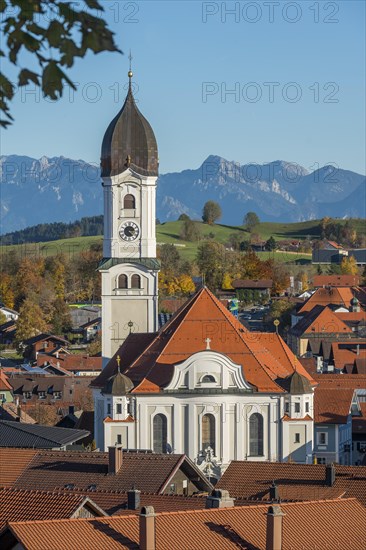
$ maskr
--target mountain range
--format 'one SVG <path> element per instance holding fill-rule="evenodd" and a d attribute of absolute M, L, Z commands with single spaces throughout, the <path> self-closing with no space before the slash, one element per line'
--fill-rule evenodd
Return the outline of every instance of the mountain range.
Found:
<path fill-rule="evenodd" d="M 232 225 L 240 225 L 247 211 L 255 211 L 262 221 L 294 222 L 328 217 L 366 217 L 366 179 L 363 175 L 328 165 L 311 172 L 293 162 L 277 161 L 262 165 L 244 165 L 213 155 L 207 158 L 199 168 L 159 175 L 157 197 L 157 216 L 161 221 L 176 220 L 181 213 L 186 213 L 193 218 L 200 219 L 203 205 L 208 200 L 215 200 L 220 204 L 223 212 L 221 223 Z M 1 226 L 2 234 L 38 224 L 58 221 L 71 222 L 83 217 L 101 214 L 103 210 L 103 199 L 98 166 L 79 160 L 57 157 L 36 159 L 24 156 L 0 156 Z"/>

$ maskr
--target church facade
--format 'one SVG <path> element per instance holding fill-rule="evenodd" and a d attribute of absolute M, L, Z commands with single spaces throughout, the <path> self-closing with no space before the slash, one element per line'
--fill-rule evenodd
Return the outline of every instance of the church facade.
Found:
<path fill-rule="evenodd" d="M 159 264 L 156 258 L 155 217 L 155 196 L 158 171 L 157 145 L 152 129 L 135 104 L 130 84 L 125 104 L 106 131 L 102 148 L 102 170 L 105 210 L 104 260 L 101 265 L 102 281 L 103 354 L 105 366 L 102 372 L 92 383 L 95 407 L 95 435 L 97 447 L 103 450 L 117 444 L 130 449 L 151 449 L 157 452 L 185 453 L 201 467 L 209 477 L 218 479 L 231 460 L 284 461 L 311 462 L 313 449 L 313 381 L 278 334 L 250 333 L 244 327 L 207 288 L 203 288 L 190 298 L 163 328 L 158 331 L 157 322 Z"/>

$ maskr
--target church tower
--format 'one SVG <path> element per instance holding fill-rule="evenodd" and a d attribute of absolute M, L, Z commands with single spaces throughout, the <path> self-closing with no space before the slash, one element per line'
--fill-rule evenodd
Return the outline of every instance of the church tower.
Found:
<path fill-rule="evenodd" d="M 158 175 L 158 152 L 156 138 L 149 123 L 138 109 L 132 91 L 132 73 L 130 69 L 128 93 L 123 107 L 109 125 L 103 139 L 101 155 L 101 170 L 104 192 L 104 230 L 103 259 L 99 267 L 102 277 L 102 352 L 104 365 L 114 355 L 130 332 L 157 332 L 158 304 L 158 279 L 159 263 L 156 258 L 156 183 Z"/>

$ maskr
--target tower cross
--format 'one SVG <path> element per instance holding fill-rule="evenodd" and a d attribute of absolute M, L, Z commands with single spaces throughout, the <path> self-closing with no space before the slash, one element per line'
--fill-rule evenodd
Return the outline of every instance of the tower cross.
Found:
<path fill-rule="evenodd" d="M 211 340 L 210 338 L 206 338 L 205 340 L 206 344 L 206 350 L 210 350 L 211 349 L 210 346 Z"/>

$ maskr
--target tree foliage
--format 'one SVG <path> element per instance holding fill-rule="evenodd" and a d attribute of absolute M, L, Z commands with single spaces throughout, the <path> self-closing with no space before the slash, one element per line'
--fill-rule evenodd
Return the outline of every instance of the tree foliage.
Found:
<path fill-rule="evenodd" d="M 222 211 L 220 206 L 217 202 L 210 200 L 205 203 L 205 204 L 203 208 L 203 212 L 202 217 L 203 222 L 208 224 L 211 225 L 221 218 L 222 214 Z"/>
<path fill-rule="evenodd" d="M 355 257 L 353 256 L 344 256 L 341 263 L 341 274 L 357 275 L 358 273 L 358 268 Z"/>
<path fill-rule="evenodd" d="M 199 225 L 190 219 L 189 218 L 184 220 L 180 233 L 180 238 L 187 241 L 191 242 L 195 242 L 199 240 L 201 236 L 201 231 Z"/>
<path fill-rule="evenodd" d="M 243 224 L 248 231 L 251 232 L 254 227 L 258 224 L 260 223 L 260 222 L 259 218 L 255 212 L 249 212 L 244 216 L 243 223 Z"/>
<path fill-rule="evenodd" d="M 77 3 L 65 2 L 58 0 L 0 0 L 1 30 L 6 39 L 5 46 L 0 55 L 7 58 L 11 63 L 19 68 L 16 85 L 20 87 L 31 83 L 41 88 L 43 95 L 53 100 L 59 99 L 62 95 L 65 83 L 75 90 L 75 86 L 65 71 L 74 65 L 75 59 L 84 57 L 88 52 L 99 53 L 105 51 L 119 51 L 114 41 L 113 34 L 106 23 L 100 15 L 105 9 L 97 0 L 84 0 L 83 9 L 77 10 Z M 0 74 L 0 108 L 5 118 L 0 120 L 0 124 L 4 127 L 8 126 L 13 119 L 10 110 L 10 103 L 14 96 L 16 88 L 9 78 Z M 24 58 L 29 59 L 29 53 L 35 65 L 32 70 L 28 67 L 20 67 L 20 54 L 27 54 Z"/>
<path fill-rule="evenodd" d="M 18 345 L 25 340 L 49 330 L 49 326 L 42 310 L 38 304 L 34 302 L 29 298 L 26 298 L 20 308 L 19 313 L 19 317 L 17 321 L 16 338 L 16 342 Z"/>

